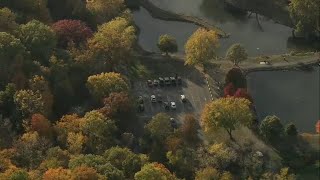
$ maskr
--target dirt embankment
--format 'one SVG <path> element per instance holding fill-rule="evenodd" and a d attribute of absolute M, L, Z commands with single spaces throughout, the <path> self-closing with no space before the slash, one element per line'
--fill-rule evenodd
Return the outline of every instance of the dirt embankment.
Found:
<path fill-rule="evenodd" d="M 141 6 L 147 10 L 148 10 L 152 17 L 163 20 L 168 21 L 176 21 L 192 23 L 204 28 L 214 30 L 218 33 L 221 38 L 225 38 L 229 36 L 229 35 L 222 30 L 207 22 L 201 19 L 196 17 L 173 13 L 159 8 L 149 1 L 147 0 L 139 0 Z"/>

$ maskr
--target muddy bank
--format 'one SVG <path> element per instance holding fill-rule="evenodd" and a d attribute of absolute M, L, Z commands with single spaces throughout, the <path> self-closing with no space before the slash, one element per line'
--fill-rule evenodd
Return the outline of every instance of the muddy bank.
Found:
<path fill-rule="evenodd" d="M 152 17 L 155 18 L 167 21 L 178 21 L 192 23 L 196 25 L 200 26 L 207 29 L 211 29 L 217 31 L 217 32 L 220 36 L 222 38 L 228 37 L 229 35 L 219 28 L 199 18 L 191 16 L 188 16 L 180 14 L 176 14 L 159 8 L 147 0 L 139 0 L 141 6 L 148 10 Z"/>
<path fill-rule="evenodd" d="M 250 73 L 260 71 L 277 71 L 281 70 L 288 71 L 312 71 L 314 66 L 320 66 L 320 59 L 318 58 L 314 58 L 316 59 L 305 60 L 297 61 L 293 63 L 280 63 L 273 65 L 261 65 L 259 68 L 258 65 L 255 65 L 255 67 L 252 67 L 242 68 L 243 72 L 247 75 Z"/>

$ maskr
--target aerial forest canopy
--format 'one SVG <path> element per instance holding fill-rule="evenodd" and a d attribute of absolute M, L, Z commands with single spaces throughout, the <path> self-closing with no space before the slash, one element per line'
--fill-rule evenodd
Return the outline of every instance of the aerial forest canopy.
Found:
<path fill-rule="evenodd" d="M 314 169 L 319 167 L 317 154 L 300 134 L 299 129 L 292 123 L 283 126 L 279 117 L 270 115 L 258 122 L 254 102 L 247 88 L 246 75 L 239 66 L 247 63 L 250 58 L 244 44 L 237 43 L 230 46 L 229 50 L 220 57 L 219 48 L 225 41 L 214 27 L 195 26 L 183 47 L 179 38 L 169 33 L 158 34 L 154 44 L 159 52 L 148 52 L 141 47 L 139 43 L 142 31 L 138 26 L 131 8 L 138 9 L 142 1 L 122 0 L 0 0 L 0 179 L 21 180 L 178 180 L 202 180 L 217 179 L 222 180 L 245 179 L 296 179 L 296 174 L 305 168 Z M 289 9 L 298 34 L 319 33 L 319 4 L 318 0 L 292 0 Z M 233 68 L 226 70 L 219 69 L 221 64 Z M 213 75 L 209 75 L 211 66 L 216 70 Z M 180 51 L 186 51 L 181 56 Z"/>

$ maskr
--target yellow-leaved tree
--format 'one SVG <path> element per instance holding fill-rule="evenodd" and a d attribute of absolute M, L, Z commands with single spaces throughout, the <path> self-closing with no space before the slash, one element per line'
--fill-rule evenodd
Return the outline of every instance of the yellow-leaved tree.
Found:
<path fill-rule="evenodd" d="M 93 59 L 110 67 L 112 72 L 115 66 L 127 61 L 130 59 L 136 37 L 134 28 L 127 19 L 123 18 L 117 18 L 102 25 L 98 28 L 98 32 L 94 34 L 94 35 L 88 42 L 88 54 L 92 54 L 91 55 Z"/>
<path fill-rule="evenodd" d="M 232 131 L 241 125 L 245 125 L 247 126 L 251 124 L 253 120 L 253 116 L 250 107 L 251 102 L 249 100 L 242 98 L 229 97 L 225 98 L 221 98 L 217 100 L 211 102 L 206 105 L 202 113 L 201 118 L 201 123 L 203 127 L 205 132 L 212 132 L 216 129 L 221 128 L 225 129 L 228 133 L 231 139 L 233 140 Z"/>
<path fill-rule="evenodd" d="M 216 50 L 219 46 L 219 39 L 218 35 L 215 31 L 211 30 L 207 30 L 202 28 L 199 28 L 198 30 L 194 32 L 185 45 L 185 47 L 186 59 L 185 64 L 189 65 L 193 65 L 202 64 L 212 59 L 216 56 Z"/>
<path fill-rule="evenodd" d="M 127 82 L 123 79 L 119 73 L 110 72 L 108 73 L 102 73 L 97 75 L 93 75 L 89 77 L 88 76 L 87 84 L 86 84 L 88 88 L 90 93 L 98 100 L 100 100 L 105 97 L 107 97 L 113 92 L 126 92 L 129 88 Z"/>

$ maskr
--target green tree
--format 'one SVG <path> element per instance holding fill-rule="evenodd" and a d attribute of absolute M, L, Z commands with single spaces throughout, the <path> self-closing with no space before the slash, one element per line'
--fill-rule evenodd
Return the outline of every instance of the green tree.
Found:
<path fill-rule="evenodd" d="M 113 147 L 109 149 L 104 153 L 104 156 L 108 162 L 109 162 L 115 167 L 124 172 L 127 178 L 133 178 L 134 174 L 140 170 L 144 163 L 139 155 L 135 154 L 127 148 Z"/>
<path fill-rule="evenodd" d="M 303 33 L 312 33 L 316 34 L 316 32 L 320 33 L 320 1 L 318 0 L 291 0 L 291 2 L 289 8 L 290 14 L 296 26 L 296 30 L 297 30 Z"/>
<path fill-rule="evenodd" d="M 128 91 L 129 87 L 126 81 L 122 78 L 120 74 L 112 72 L 108 73 L 102 73 L 97 75 L 93 75 L 89 77 L 88 76 L 87 84 L 86 84 L 90 92 L 97 100 L 101 100 L 102 98 L 107 97 L 113 92 L 124 92 Z"/>
<path fill-rule="evenodd" d="M 1 8 L 0 11 L 0 32 L 13 32 L 18 26 L 19 25 L 15 22 L 16 16 L 10 9 L 6 8 Z"/>
<path fill-rule="evenodd" d="M 19 171 L 16 171 L 11 175 L 9 179 L 12 180 L 28 180 L 30 179 L 28 173 L 26 171 L 22 170 L 17 170 Z"/>
<path fill-rule="evenodd" d="M 5 84 L 9 82 L 13 76 L 13 74 L 17 72 L 17 68 L 13 70 L 13 66 L 17 61 L 22 59 L 23 61 L 23 57 L 25 54 L 25 48 L 21 41 L 10 34 L 5 32 L 0 32 L 0 85 L 4 86 Z"/>
<path fill-rule="evenodd" d="M 296 137 L 298 134 L 297 128 L 296 127 L 293 123 L 289 123 L 285 128 L 285 132 L 287 136 Z"/>
<path fill-rule="evenodd" d="M 265 139 L 266 140 L 270 142 L 277 142 L 279 141 L 283 134 L 283 126 L 281 123 L 279 118 L 275 116 L 267 116 L 261 123 L 259 129 L 260 129 L 260 133 Z"/>
<path fill-rule="evenodd" d="M 88 42 L 88 50 L 91 55 L 93 59 L 101 63 L 109 65 L 112 71 L 116 65 L 126 62 L 130 59 L 135 41 L 136 37 L 134 27 L 124 18 L 117 18 L 102 25 L 98 28 L 98 32 L 94 34 L 94 35 Z"/>
<path fill-rule="evenodd" d="M 96 18 L 98 24 L 99 24 L 110 21 L 112 19 L 116 17 L 122 12 L 125 10 L 124 0 L 91 0 L 86 2 L 88 3 L 86 4 L 87 8 Z"/>
<path fill-rule="evenodd" d="M 248 55 L 244 47 L 240 44 L 233 44 L 228 50 L 226 54 L 226 59 L 232 62 L 236 65 L 237 65 L 248 58 Z"/>
<path fill-rule="evenodd" d="M 168 54 L 169 53 L 173 53 L 177 52 L 178 48 L 176 40 L 171 36 L 166 34 L 165 35 L 161 35 L 159 38 L 158 44 L 157 45 L 161 52 L 165 52 L 167 56 Z"/>
<path fill-rule="evenodd" d="M 38 113 L 43 113 L 44 109 L 44 102 L 40 93 L 32 91 L 33 90 L 19 90 L 21 91 L 17 91 L 14 96 L 14 101 L 17 106 L 22 113 L 26 115 L 28 115 Z"/>
<path fill-rule="evenodd" d="M 173 180 L 175 180 L 179 179 L 174 176 L 163 164 L 157 163 L 151 163 L 143 166 L 141 170 L 135 174 L 134 179 L 137 180 L 158 179 Z"/>
<path fill-rule="evenodd" d="M 105 117 L 105 116 L 97 111 L 91 111 L 87 113 L 86 113 L 81 124 L 81 128 L 84 135 L 87 136 L 86 146 L 88 150 L 88 151 L 96 153 L 101 153 L 113 145 L 114 145 L 115 135 L 117 128 L 114 121 Z"/>
<path fill-rule="evenodd" d="M 16 91 L 16 86 L 14 84 L 10 83 L 9 85 L 8 83 L 3 91 L 0 91 L 0 114 L 1 114 L 6 117 L 10 115 L 14 110 L 15 107 L 14 100 L 13 98 Z"/>
<path fill-rule="evenodd" d="M 33 20 L 25 24 L 20 26 L 18 32 L 18 36 L 26 47 L 28 51 L 30 51 L 32 56 L 38 60 L 44 63 L 48 63 L 49 57 L 50 57 L 52 52 L 56 45 L 57 40 L 54 31 L 48 26 L 39 21 Z"/>
<path fill-rule="evenodd" d="M 146 129 L 150 132 L 151 137 L 157 140 L 163 141 L 172 134 L 173 130 L 173 126 L 172 128 L 170 121 L 170 117 L 166 114 L 164 113 L 160 113 L 156 115 L 151 119 L 151 121 L 146 125 Z"/>
<path fill-rule="evenodd" d="M 251 112 L 250 106 L 251 102 L 246 99 L 242 98 L 226 97 L 228 98 L 221 98 L 212 102 L 207 104 L 204 109 L 202 113 L 201 119 L 205 132 L 211 132 L 217 129 L 217 128 L 221 128 L 225 129 L 228 133 L 231 139 L 233 139 L 232 135 L 232 131 L 241 125 L 249 126 L 253 120 L 253 116 Z"/>
<path fill-rule="evenodd" d="M 74 169 L 81 166 L 91 167 L 97 170 L 98 173 L 105 176 L 109 179 L 117 180 L 121 180 L 125 179 L 124 173 L 120 170 L 111 165 L 103 156 L 88 154 L 87 155 L 79 154 L 81 155 L 73 156 L 71 159 L 69 163 L 69 167 L 70 169 Z"/>
<path fill-rule="evenodd" d="M 196 32 L 195 31 L 191 37 L 190 37 L 185 45 L 186 60 L 185 64 L 190 65 L 204 64 L 205 63 L 213 59 L 216 55 L 216 50 L 219 45 L 218 36 L 216 32 L 212 30 L 208 31 L 202 28 L 199 28 Z"/>
<path fill-rule="evenodd" d="M 179 178 L 193 179 L 194 174 L 196 170 L 196 167 L 198 167 L 197 161 L 196 154 L 194 150 L 189 148 L 182 148 L 175 151 L 176 152 L 168 151 L 166 155 L 169 161 L 169 165 L 175 170 L 176 174 Z"/>

